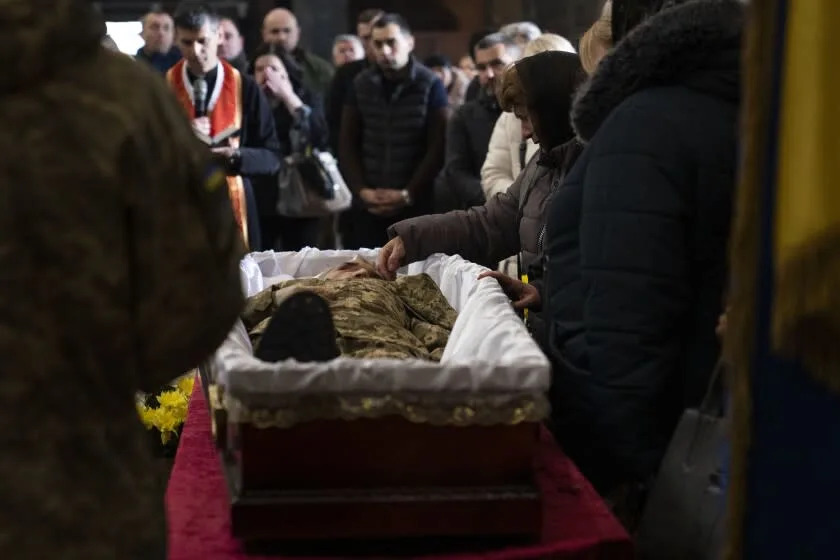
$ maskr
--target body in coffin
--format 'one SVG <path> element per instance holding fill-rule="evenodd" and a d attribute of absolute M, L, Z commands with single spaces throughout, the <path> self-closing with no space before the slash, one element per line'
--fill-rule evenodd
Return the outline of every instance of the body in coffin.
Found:
<path fill-rule="evenodd" d="M 426 274 L 402 276 L 393 281 L 382 279 L 372 265 L 362 260 L 353 260 L 331 269 L 323 277 L 288 280 L 273 285 L 248 299 L 241 319 L 248 330 L 257 357 L 270 362 L 293 356 L 302 361 L 307 358 L 313 361 L 331 359 L 339 354 L 354 358 L 386 358 L 403 359 L 416 358 L 439 361 L 455 322 L 457 315 L 433 280 Z M 329 350 L 333 353 L 308 350 L 309 345 Z"/>

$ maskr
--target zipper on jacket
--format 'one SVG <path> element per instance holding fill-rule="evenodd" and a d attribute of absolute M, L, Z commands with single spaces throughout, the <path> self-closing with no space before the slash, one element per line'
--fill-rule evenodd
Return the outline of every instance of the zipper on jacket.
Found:
<path fill-rule="evenodd" d="M 393 141 L 391 137 L 392 127 L 392 114 L 393 105 L 399 96 L 401 90 L 402 84 L 398 84 L 387 101 L 386 121 L 385 148 L 385 170 L 384 177 L 386 180 L 384 185 L 379 185 L 378 187 L 387 186 L 391 188 L 396 188 L 393 184 L 391 169 L 391 161 L 392 157 L 391 148 Z M 403 184 L 398 188 L 404 188 Z"/>
<path fill-rule="evenodd" d="M 537 246 L 538 250 L 538 255 L 542 256 L 542 254 L 544 251 L 544 239 L 546 232 L 547 224 L 544 223 L 538 237 L 538 242 Z"/>

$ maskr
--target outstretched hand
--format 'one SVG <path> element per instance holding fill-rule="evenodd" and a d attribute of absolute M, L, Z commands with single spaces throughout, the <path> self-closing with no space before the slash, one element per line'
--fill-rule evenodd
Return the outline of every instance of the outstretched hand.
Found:
<path fill-rule="evenodd" d="M 405 257 L 405 249 L 404 244 L 401 238 L 398 236 L 392 239 L 381 249 L 378 255 L 376 265 L 376 269 L 379 275 L 386 279 L 390 280 L 394 279 L 399 268 L 403 265 L 403 261 Z"/>
<path fill-rule="evenodd" d="M 498 271 L 485 271 L 479 275 L 478 279 L 491 278 L 496 279 L 505 293 L 510 299 L 515 310 L 520 310 L 528 308 L 539 308 L 541 301 L 541 297 L 538 289 L 533 285 L 527 284 Z"/>

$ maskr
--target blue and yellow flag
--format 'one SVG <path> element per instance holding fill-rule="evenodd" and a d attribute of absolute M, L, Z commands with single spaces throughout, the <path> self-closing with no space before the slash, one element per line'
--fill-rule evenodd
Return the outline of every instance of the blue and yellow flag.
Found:
<path fill-rule="evenodd" d="M 745 69 L 742 172 L 732 243 L 732 305 L 725 347 L 733 366 L 733 460 L 730 493 L 729 558 L 838 558 L 840 443 L 840 309 L 840 54 L 834 34 L 840 27 L 840 0 L 752 0 Z"/>
<path fill-rule="evenodd" d="M 840 3 L 836 0 L 787 0 L 783 57 L 781 68 L 775 208 L 773 266 L 776 281 L 772 324 L 774 345 L 786 355 L 800 359 L 817 375 L 836 390 L 840 390 L 840 245 L 840 61 L 836 35 L 840 21 Z"/>

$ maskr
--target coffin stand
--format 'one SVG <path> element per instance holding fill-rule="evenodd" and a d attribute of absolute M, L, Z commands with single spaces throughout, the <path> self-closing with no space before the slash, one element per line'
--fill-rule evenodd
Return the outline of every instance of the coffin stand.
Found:
<path fill-rule="evenodd" d="M 529 539 L 538 537 L 541 529 L 541 504 L 534 477 L 533 464 L 538 438 L 538 423 L 529 422 L 516 425 L 452 427 L 413 423 L 398 416 L 374 419 L 342 420 L 314 420 L 285 428 L 265 427 L 229 422 L 219 391 L 201 367 L 202 384 L 212 417 L 213 434 L 228 484 L 231 501 L 231 521 L 234 536 L 245 541 L 337 539 L 394 539 L 418 537 L 502 537 Z"/>

